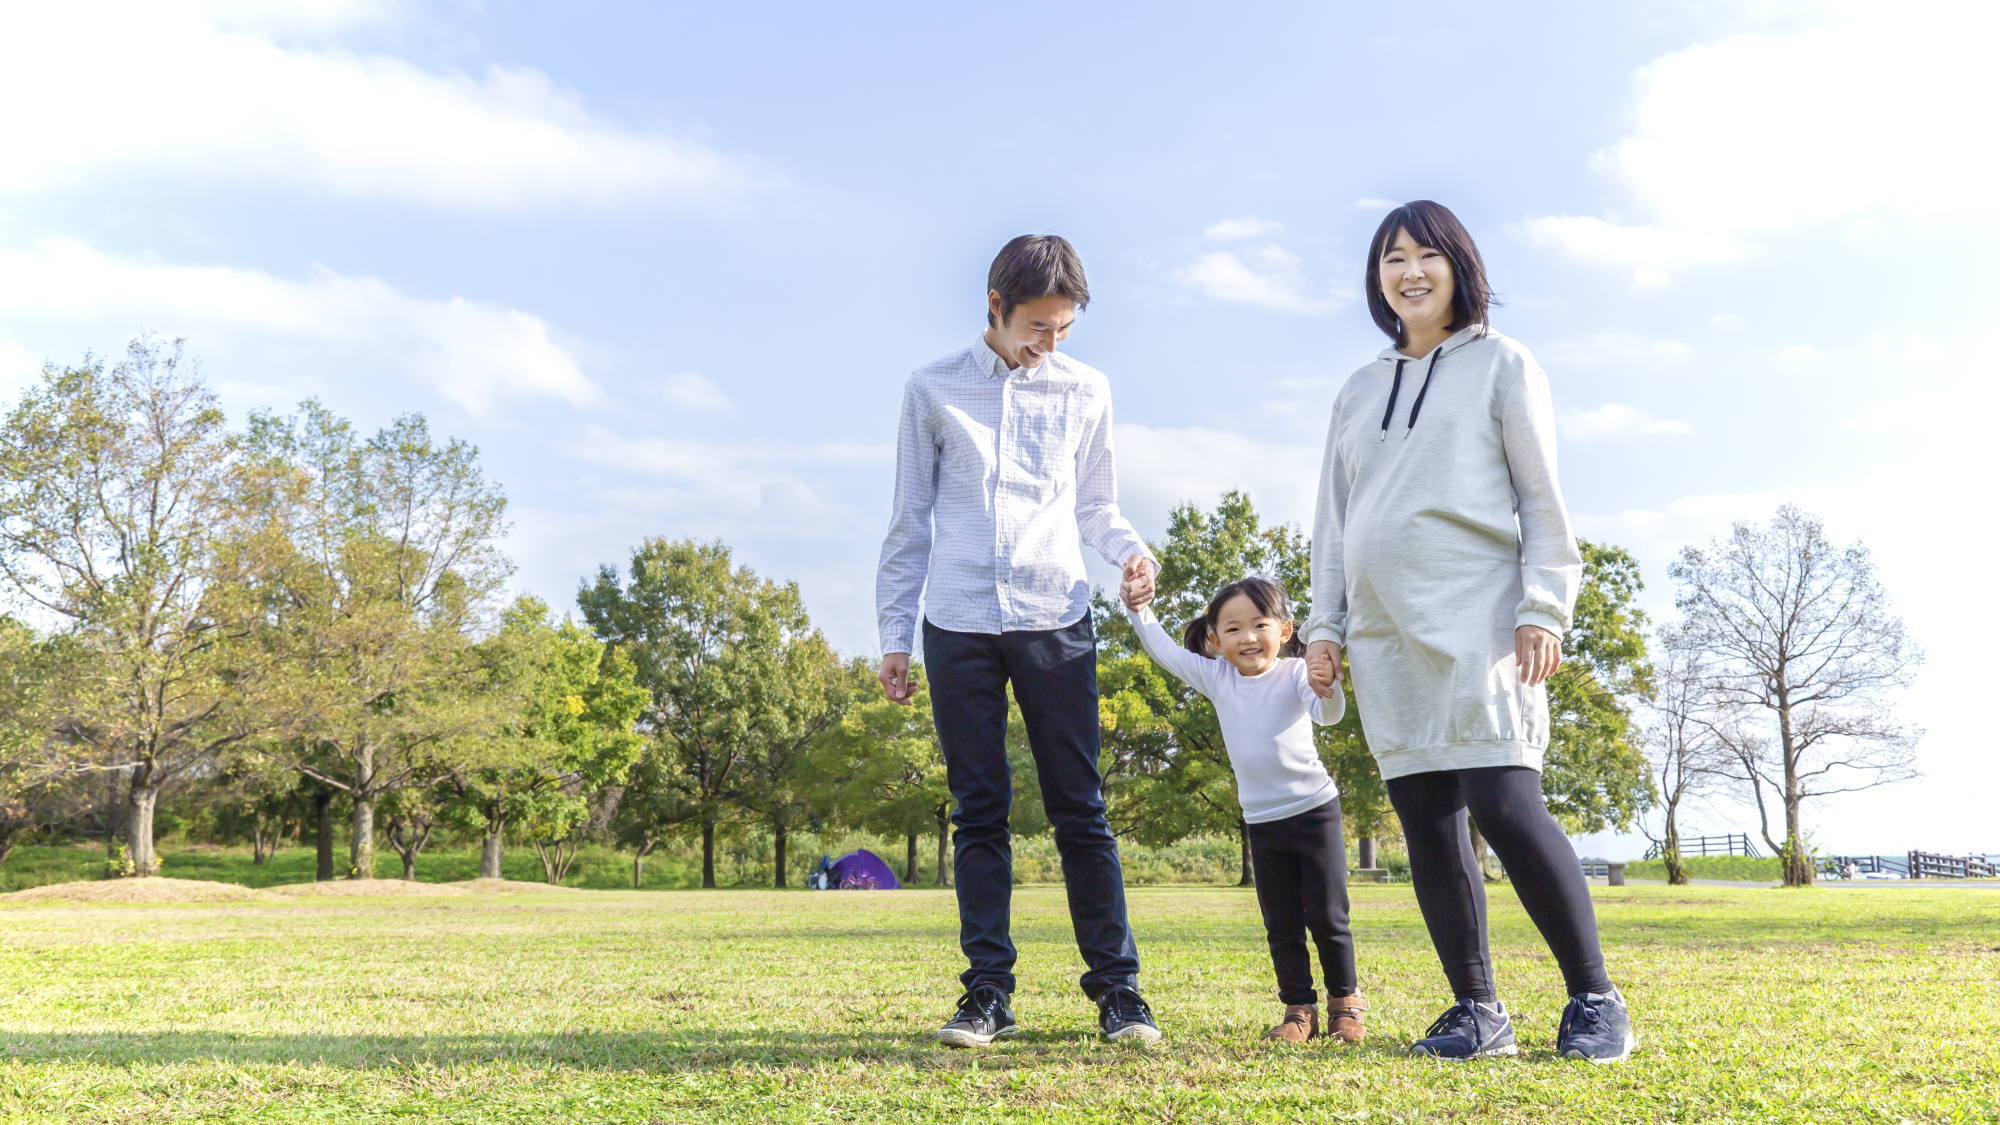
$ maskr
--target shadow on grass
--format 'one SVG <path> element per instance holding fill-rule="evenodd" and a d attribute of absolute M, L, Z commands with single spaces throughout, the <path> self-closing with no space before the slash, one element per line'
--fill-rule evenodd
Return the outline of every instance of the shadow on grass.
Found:
<path fill-rule="evenodd" d="M 887 1062 L 931 1068 L 977 1064 L 983 1068 L 1006 1068 L 1011 1062 L 1043 1064 L 1054 1053 L 1070 1064 L 1115 1066 L 1144 1056 L 1147 1047 L 1102 1043 L 1093 1031 L 1027 1033 L 978 1051 L 954 1050 L 934 1043 L 929 1027 L 871 1032 L 741 1031 L 698 1029 L 646 1033 L 578 1032 L 415 1035 L 259 1035 L 204 1031 L 0 1032 L 0 1062 L 133 1066 L 218 1062 L 234 1065 L 297 1064 L 360 1070 L 404 1070 L 416 1067 L 491 1064 L 606 1071 L 675 1073 L 720 1071 L 742 1067 L 804 1069 L 864 1062 Z"/>

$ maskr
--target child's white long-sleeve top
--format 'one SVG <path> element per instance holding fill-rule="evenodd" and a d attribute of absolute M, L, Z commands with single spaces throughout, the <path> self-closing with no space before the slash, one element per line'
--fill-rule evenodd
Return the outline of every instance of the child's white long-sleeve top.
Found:
<path fill-rule="evenodd" d="M 1283 658 L 1259 676 L 1245 676 L 1225 660 L 1194 654 L 1169 636 L 1149 609 L 1132 612 L 1126 612 L 1146 652 L 1160 665 L 1209 699 L 1216 710 L 1227 752 L 1236 776 L 1239 798 L 1246 823 L 1268 823 L 1312 810 L 1337 797 L 1337 788 L 1314 748 L 1311 724 L 1333 725 L 1346 713 L 1343 694 L 1323 701 L 1311 689 L 1304 659 Z"/>

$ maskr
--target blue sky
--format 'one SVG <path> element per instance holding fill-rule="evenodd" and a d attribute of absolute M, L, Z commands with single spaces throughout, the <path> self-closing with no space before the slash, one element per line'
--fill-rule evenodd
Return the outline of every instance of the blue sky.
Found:
<path fill-rule="evenodd" d="M 1985 807 L 2000 781 L 1983 702 L 1996 615 L 1987 587 L 1993 276 L 1995 179 L 1977 150 L 1993 109 L 1978 51 L 1997 28 L 1985 6 L 1738 3 L 1489 5 L 725 5 L 172 1 L 14 7 L 0 17 L 0 99 L 27 110 L 0 118 L 0 390 L 11 394 L 43 362 L 117 350 L 136 332 L 185 337 L 234 415 L 316 396 L 365 425 L 411 410 L 476 443 L 513 502 L 517 586 L 567 606 L 580 579 L 649 535 L 722 537 L 761 573 L 799 580 L 815 618 L 844 650 L 873 653 L 872 569 L 886 515 L 894 414 L 903 374 L 979 331 L 984 267 L 1004 239 L 1029 230 L 1065 233 L 1081 248 L 1096 298 L 1068 346 L 1114 379 L 1124 503 L 1143 533 L 1157 534 L 1170 504 L 1247 488 L 1271 518 L 1307 523 L 1326 408 L 1342 378 L 1382 346 L 1358 297 L 1365 241 L 1387 202 L 1429 196 L 1453 206 L 1477 236 L 1504 304 L 1494 318 L 1550 370 L 1563 423 L 1563 475 L 1580 531 L 1639 553 L 1656 614 L 1671 615 L 1673 553 L 1792 500 L 1824 515 L 1837 538 L 1865 540 L 1930 662 L 1901 712 L 1926 728 L 1923 781 L 1821 805 L 1812 832 L 1836 850 L 2000 850 Z M 1702 816 L 1717 831 L 1752 827 L 1745 811 L 1722 803 Z"/>

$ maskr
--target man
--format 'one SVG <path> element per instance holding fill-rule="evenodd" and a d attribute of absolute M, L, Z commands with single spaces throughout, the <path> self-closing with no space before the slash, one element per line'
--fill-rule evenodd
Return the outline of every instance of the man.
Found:
<path fill-rule="evenodd" d="M 1116 505 L 1109 388 L 1103 374 L 1056 351 L 1090 297 L 1074 247 L 1057 236 L 1021 236 L 1003 247 L 989 270 L 987 329 L 974 345 L 914 371 L 905 388 L 899 430 L 893 515 L 878 567 L 877 600 L 883 662 L 879 678 L 889 699 L 906 705 L 914 694 L 909 669 L 922 597 L 924 654 L 935 723 L 955 804 L 954 872 L 967 968 L 957 1011 L 936 1036 L 946 1046 L 981 1047 L 1017 1029 L 1010 1005 L 1016 954 L 1009 932 L 1012 875 L 1009 814 L 1013 789 L 1005 748 L 1009 684 L 1025 723 L 1062 864 L 1075 937 L 1088 969 L 1080 983 L 1099 1007 L 1101 1032 L 1111 1040 L 1160 1038 L 1159 1030 L 1137 988 L 1138 960 L 1127 917 L 1120 859 L 1102 798 L 1094 637 L 1081 544 L 1086 542 L 1123 571 L 1123 590 L 1150 593 L 1158 564 Z"/>

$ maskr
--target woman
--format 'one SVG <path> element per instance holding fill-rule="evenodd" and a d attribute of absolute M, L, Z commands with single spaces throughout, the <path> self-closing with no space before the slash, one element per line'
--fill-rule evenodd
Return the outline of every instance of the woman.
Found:
<path fill-rule="evenodd" d="M 1392 210 L 1371 240 L 1366 292 L 1374 321 L 1395 344 L 1351 377 L 1336 397 L 1321 482 L 1312 556 L 1314 613 L 1305 630 L 1315 691 L 1333 693 L 1344 645 L 1365 732 L 1406 835 L 1416 896 L 1456 999 L 1410 1052 L 1451 1060 L 1516 1054 L 1512 1020 L 1495 993 L 1487 942 L 1484 889 L 1468 835 L 1468 811 L 1505 866 L 1519 896 L 1561 966 L 1570 998 L 1558 1028 L 1559 1053 L 1598 1062 L 1622 1061 L 1635 1043 L 1623 999 L 1604 971 L 1590 896 L 1573 849 L 1542 801 L 1539 772 L 1550 732 L 1544 679 L 1557 668 L 1582 569 L 1556 478 L 1553 412 L 1546 378 L 1526 349 L 1487 326 L 1490 292 L 1478 250 L 1457 217 L 1438 203 L 1420 200 Z"/>

